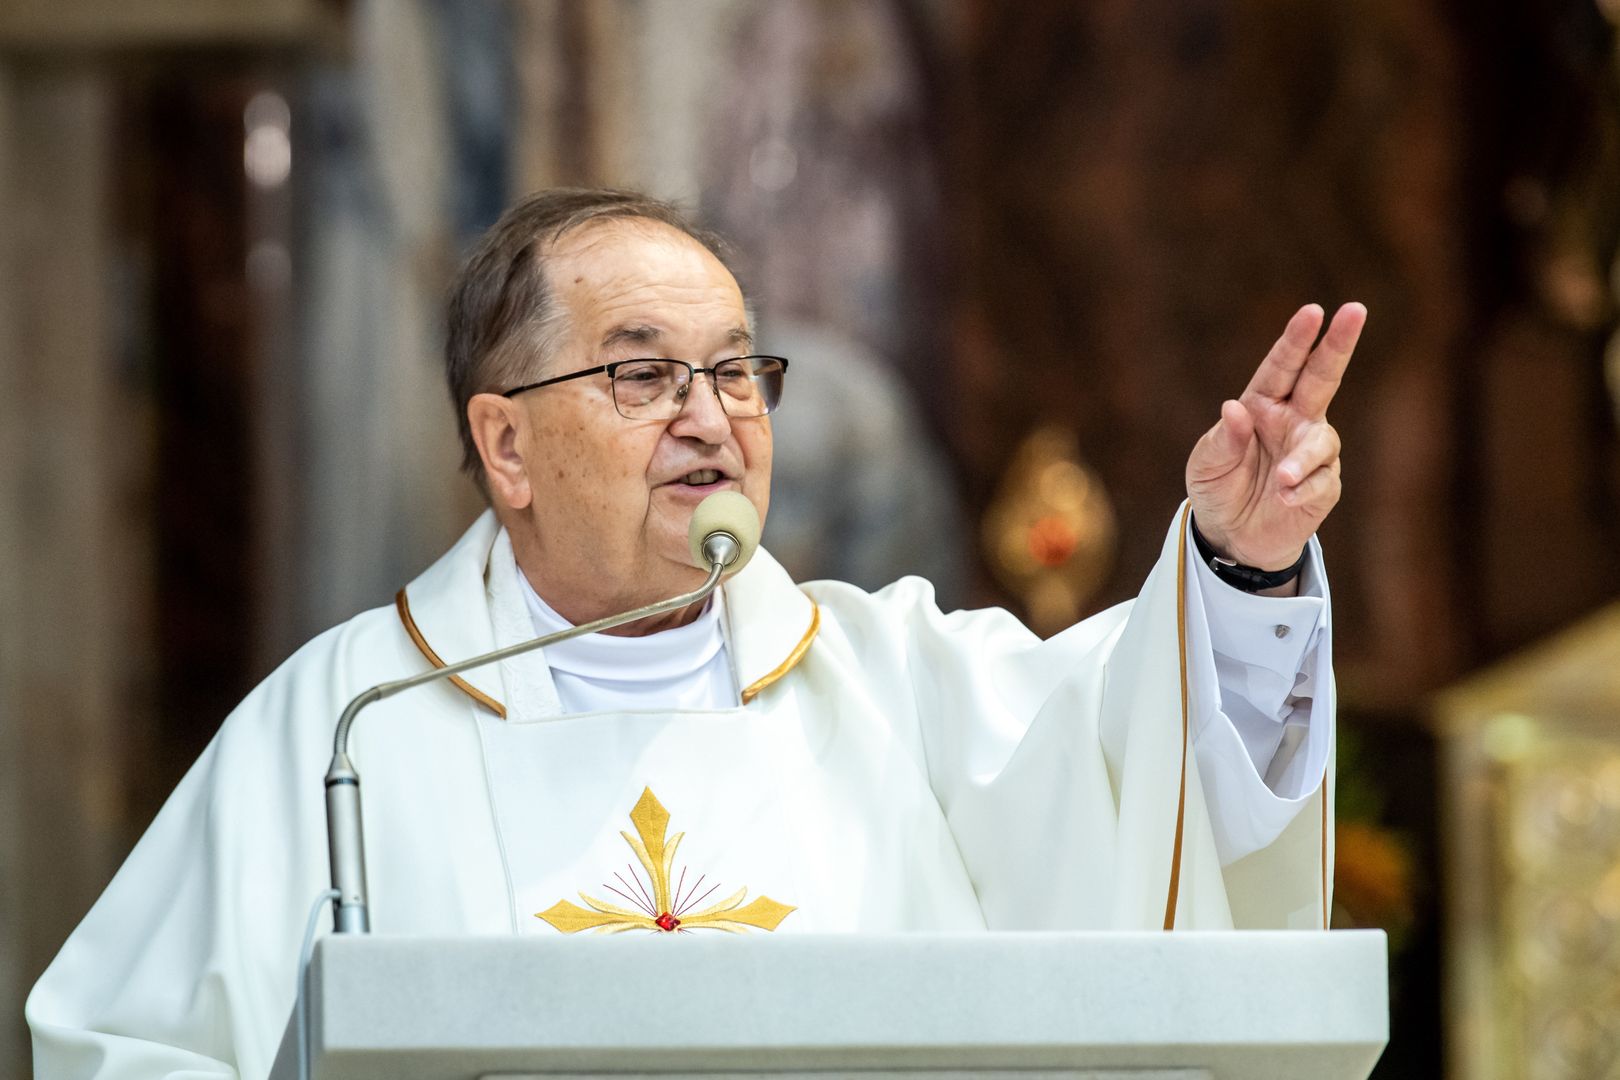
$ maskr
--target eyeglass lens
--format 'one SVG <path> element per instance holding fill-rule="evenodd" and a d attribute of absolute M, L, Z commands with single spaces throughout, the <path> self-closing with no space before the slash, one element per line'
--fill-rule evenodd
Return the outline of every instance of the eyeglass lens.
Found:
<path fill-rule="evenodd" d="M 621 414 L 630 419 L 667 419 L 678 414 L 690 389 L 693 376 L 690 366 L 677 361 L 650 359 L 623 362 L 615 367 L 612 383 L 616 407 Z M 743 418 L 763 416 L 772 411 L 780 401 L 785 369 L 779 361 L 766 357 L 746 357 L 720 362 L 710 375 L 724 411 L 732 417 Z"/>

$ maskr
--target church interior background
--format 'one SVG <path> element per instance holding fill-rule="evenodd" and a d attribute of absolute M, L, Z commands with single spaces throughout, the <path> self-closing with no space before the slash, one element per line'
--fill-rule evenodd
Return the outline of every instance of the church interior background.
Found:
<path fill-rule="evenodd" d="M 1364 300 L 1373 315 L 1333 418 L 1347 445 L 1345 498 L 1323 531 L 1333 587 L 1343 728 L 1335 922 L 1391 932 L 1393 1039 L 1375 1077 L 1620 1078 L 1620 542 L 1620 272 L 1620 1 L 1608 0 L 627 0 L 164 0 L 9 0 L 0 7 L 0 1040 L 0 1074 L 28 1075 L 22 997 L 235 700 L 302 641 L 359 609 L 383 603 L 458 534 L 479 504 L 461 477 L 437 361 L 442 293 L 460 252 L 514 197 L 554 183 L 616 184 L 681 200 L 737 241 L 766 344 L 795 358 L 767 542 L 800 577 L 840 576 L 871 587 L 911 571 L 935 579 L 947 605 L 1007 604 L 1045 632 L 1134 594 L 1180 497 L 1186 453 L 1300 302 Z"/>

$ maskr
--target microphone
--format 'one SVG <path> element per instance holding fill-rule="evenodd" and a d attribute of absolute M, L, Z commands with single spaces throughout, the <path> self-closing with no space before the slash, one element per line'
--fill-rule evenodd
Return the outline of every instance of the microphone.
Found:
<path fill-rule="evenodd" d="M 753 504 L 739 492 L 725 491 L 708 496 L 696 508 L 689 526 L 688 541 L 694 565 L 709 572 L 706 581 L 696 590 L 665 600 L 473 657 L 409 677 L 370 687 L 351 701 L 340 716 L 334 738 L 334 754 L 325 779 L 330 866 L 334 891 L 334 931 L 338 933 L 366 933 L 370 932 L 363 843 L 359 777 L 347 753 L 349 735 L 356 717 L 365 707 L 397 693 L 586 634 L 601 631 L 691 605 L 709 596 L 727 571 L 737 572 L 750 560 L 760 541 L 761 523 Z"/>
<path fill-rule="evenodd" d="M 706 497 L 695 510 L 689 528 L 688 537 L 693 564 L 707 570 L 719 560 L 732 572 L 740 571 L 751 558 L 758 546 L 761 534 L 761 523 L 757 511 L 745 495 L 735 491 L 721 491 Z"/>

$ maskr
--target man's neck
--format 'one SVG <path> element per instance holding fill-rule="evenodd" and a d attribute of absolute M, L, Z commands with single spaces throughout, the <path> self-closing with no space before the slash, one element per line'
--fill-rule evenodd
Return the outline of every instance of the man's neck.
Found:
<path fill-rule="evenodd" d="M 631 636 L 597 633 L 575 638 L 547 651 L 547 661 L 554 667 L 568 667 L 569 658 L 612 658 L 609 663 L 621 663 L 626 657 L 634 657 L 636 663 L 645 663 L 647 657 L 659 654 L 646 650 L 675 648 L 690 651 L 693 643 L 719 634 L 723 597 L 717 592 L 700 604 L 697 616 L 683 626 L 669 626 L 657 631 Z M 534 589 L 520 573 L 517 578 L 537 635 L 557 633 L 575 625 L 554 609 Z"/>
<path fill-rule="evenodd" d="M 660 603 L 701 586 L 705 576 L 696 568 L 667 565 L 639 570 L 607 569 L 584 558 L 561 560 L 566 564 L 559 567 L 556 553 L 542 551 L 537 539 L 522 523 L 505 522 L 517 568 L 537 595 L 553 610 L 575 626 Z M 641 636 L 689 624 L 703 611 L 702 601 L 679 609 L 603 631 L 614 636 Z"/>
<path fill-rule="evenodd" d="M 649 595 L 643 590 L 608 593 L 558 588 L 556 580 L 534 573 L 519 558 L 517 566 L 530 588 L 554 611 L 574 626 L 659 603 L 698 586 L 701 581 L 673 586 L 665 594 Z M 601 632 L 616 636 L 639 636 L 658 632 L 689 624 L 704 611 L 705 601 L 701 600 L 684 607 L 606 630 Z"/>

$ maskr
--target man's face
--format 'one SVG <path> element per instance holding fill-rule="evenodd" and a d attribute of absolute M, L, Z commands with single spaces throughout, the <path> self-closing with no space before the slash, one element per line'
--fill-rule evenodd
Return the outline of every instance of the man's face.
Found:
<path fill-rule="evenodd" d="M 537 588 L 561 597 L 586 586 L 576 575 L 598 576 L 604 596 L 635 603 L 691 588 L 703 575 L 690 564 L 687 531 L 694 508 L 716 490 L 740 490 L 764 518 L 768 505 L 773 442 L 768 417 L 734 419 L 724 412 L 707 375 L 698 375 L 678 416 L 668 420 L 630 420 L 617 413 L 606 374 L 545 387 L 519 396 L 532 424 L 519 437 L 533 499 L 526 511 L 531 534 L 518 553 Z M 550 377 L 618 360 L 651 357 L 681 359 L 701 368 L 752 351 L 742 295 L 733 277 L 709 251 L 678 230 L 640 218 L 591 224 L 561 238 L 550 254 L 548 281 L 565 318 L 561 342 L 536 378 Z"/>

